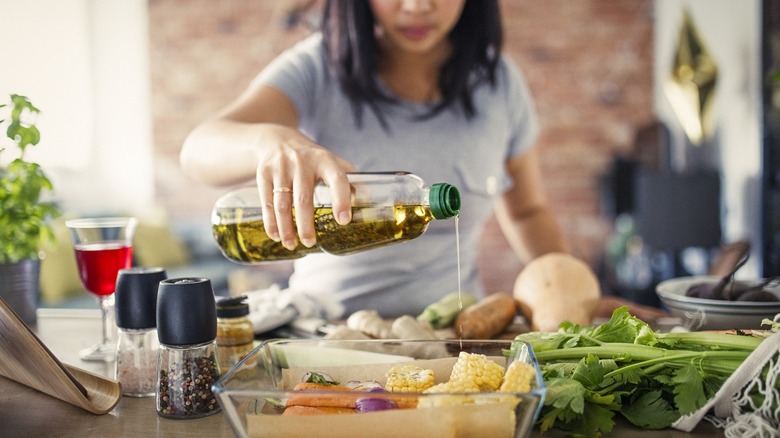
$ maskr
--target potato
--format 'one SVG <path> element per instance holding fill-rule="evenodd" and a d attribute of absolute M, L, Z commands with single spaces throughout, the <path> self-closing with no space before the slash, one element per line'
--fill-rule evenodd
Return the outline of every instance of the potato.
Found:
<path fill-rule="evenodd" d="M 495 292 L 473 305 L 466 308 L 459 313 L 454 324 L 454 328 L 456 335 L 464 339 L 490 339 L 504 332 L 513 321 L 517 313 L 517 305 L 511 294 L 504 292 Z"/>

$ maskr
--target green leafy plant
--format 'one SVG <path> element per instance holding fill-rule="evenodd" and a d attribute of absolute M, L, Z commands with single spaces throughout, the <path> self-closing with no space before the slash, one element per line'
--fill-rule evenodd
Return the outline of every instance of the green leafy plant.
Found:
<path fill-rule="evenodd" d="M 35 123 L 39 110 L 25 96 L 10 94 L 10 104 L 0 104 L 0 127 L 7 124 L 6 136 L 18 151 L 18 156 L 7 165 L 0 167 L 0 223 L 0 263 L 14 263 L 29 259 L 36 259 L 40 257 L 40 250 L 43 244 L 54 241 L 54 235 L 48 221 L 59 215 L 59 210 L 54 203 L 42 201 L 45 192 L 54 190 L 52 184 L 39 164 L 25 160 L 25 153 L 28 147 L 37 145 L 40 140 L 40 133 Z M 4 144 L 0 144 L 0 159 L 7 148 Z"/>
<path fill-rule="evenodd" d="M 608 322 L 594 327 L 584 327 L 568 322 L 562 323 L 558 331 L 553 333 L 533 332 L 518 335 L 515 339 L 532 345 L 548 388 L 539 423 L 542 432 L 555 427 L 572 436 L 599 437 L 612 431 L 617 414 L 641 429 L 661 429 L 669 427 L 682 416 L 691 414 L 706 404 L 763 340 L 738 331 L 736 335 L 711 332 L 655 333 L 648 324 L 631 315 L 626 307 L 617 308 Z M 757 406 L 769 392 L 776 401 L 780 381 L 767 379 L 767 388 L 756 388 L 750 395 Z M 774 401 L 772 412 L 776 412 L 778 402 Z M 772 325 L 772 321 L 764 320 L 762 325 Z"/>

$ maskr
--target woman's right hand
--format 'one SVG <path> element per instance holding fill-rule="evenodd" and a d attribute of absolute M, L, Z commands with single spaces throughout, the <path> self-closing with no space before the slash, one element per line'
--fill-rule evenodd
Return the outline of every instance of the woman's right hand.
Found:
<path fill-rule="evenodd" d="M 339 224 L 347 224 L 351 219 L 351 189 L 345 173 L 355 171 L 354 166 L 313 141 L 296 129 L 276 124 L 257 125 L 258 141 L 263 146 L 257 149 L 257 162 L 256 179 L 262 206 L 262 213 L 267 234 L 276 241 L 281 241 L 284 246 L 292 251 L 299 241 L 308 248 L 316 244 L 313 201 L 314 187 L 320 180 L 330 188 L 333 201 L 333 214 Z"/>
<path fill-rule="evenodd" d="M 258 187 L 266 232 L 273 239 L 281 242 L 289 249 L 295 248 L 299 240 L 309 248 L 315 244 L 313 201 L 314 186 L 320 180 L 331 188 L 333 203 L 333 213 L 338 223 L 345 224 L 351 220 L 351 190 L 345 173 L 355 171 L 354 166 L 313 141 L 298 130 L 298 113 L 290 99 L 276 88 L 254 83 L 243 94 L 224 109 L 214 118 L 199 125 L 186 138 L 180 156 L 181 165 L 185 172 L 196 179 L 214 185 L 231 185 L 255 179 Z"/>

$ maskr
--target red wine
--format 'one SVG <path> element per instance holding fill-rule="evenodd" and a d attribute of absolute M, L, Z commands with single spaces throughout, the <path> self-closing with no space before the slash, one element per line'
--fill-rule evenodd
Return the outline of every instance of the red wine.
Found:
<path fill-rule="evenodd" d="M 120 243 L 93 243 L 84 245 L 76 245 L 75 251 L 80 278 L 83 286 L 90 292 L 96 295 L 104 296 L 114 293 L 118 270 L 131 267 L 133 246 L 125 246 Z"/>

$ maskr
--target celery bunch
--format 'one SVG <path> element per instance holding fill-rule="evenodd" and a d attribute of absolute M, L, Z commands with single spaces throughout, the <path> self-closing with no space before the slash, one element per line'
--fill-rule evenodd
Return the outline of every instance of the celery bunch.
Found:
<path fill-rule="evenodd" d="M 593 327 L 584 327 L 564 322 L 556 333 L 535 332 L 518 335 L 515 339 L 531 344 L 541 367 L 548 391 L 540 419 L 541 431 L 557 428 L 577 436 L 599 436 L 612 430 L 615 414 L 620 414 L 633 424 L 646 429 L 659 429 L 669 427 L 680 417 L 694 412 L 713 397 L 722 384 L 764 339 L 750 336 L 715 333 L 656 333 L 644 322 L 630 315 L 626 306 L 615 310 L 609 322 Z"/>

